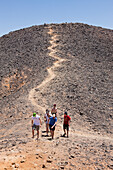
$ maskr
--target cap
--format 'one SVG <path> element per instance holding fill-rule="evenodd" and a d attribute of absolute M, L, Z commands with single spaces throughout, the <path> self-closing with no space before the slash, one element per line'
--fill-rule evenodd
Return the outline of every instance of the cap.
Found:
<path fill-rule="evenodd" d="M 53 105 L 56 106 L 56 104 Z"/>
<path fill-rule="evenodd" d="M 67 112 L 65 112 L 63 113 L 67 115 Z"/>
<path fill-rule="evenodd" d="M 54 117 L 55 117 L 55 114 L 51 115 Z"/>
<path fill-rule="evenodd" d="M 33 116 L 34 117 L 36 117 L 36 113 L 34 111 Z"/>

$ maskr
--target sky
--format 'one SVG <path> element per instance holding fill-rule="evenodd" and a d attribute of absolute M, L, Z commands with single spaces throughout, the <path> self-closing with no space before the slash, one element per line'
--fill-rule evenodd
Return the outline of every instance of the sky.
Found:
<path fill-rule="evenodd" d="M 49 24 L 50 23 L 66 23 L 64 22 L 71 23 L 69 22 L 78 23 L 85 23 L 91 25 L 100 26 L 104 28 L 113 29 L 113 0 L 0 0 L 0 36 L 1 36 L 10 32 L 35 25 L 41 25 L 45 23 Z"/>

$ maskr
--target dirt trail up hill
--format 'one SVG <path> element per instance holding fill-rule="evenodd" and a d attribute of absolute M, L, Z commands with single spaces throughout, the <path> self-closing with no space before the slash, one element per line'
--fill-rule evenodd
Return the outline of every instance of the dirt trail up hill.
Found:
<path fill-rule="evenodd" d="M 60 66 L 60 63 L 66 60 L 64 59 L 62 59 L 57 56 L 55 56 L 56 50 L 53 48 L 57 46 L 56 45 L 55 41 L 57 40 L 57 36 L 55 35 L 53 35 L 50 41 L 51 46 L 47 48 L 50 50 L 49 56 L 55 58 L 53 59 L 57 59 L 56 63 L 55 61 L 53 65 L 53 66 L 47 69 L 48 73 L 48 75 L 46 79 L 39 85 L 30 91 L 29 96 L 29 100 L 31 100 L 32 104 L 38 107 L 38 109 L 40 109 L 44 113 L 46 109 L 48 106 L 42 107 L 39 105 L 37 105 L 37 103 L 34 98 L 35 96 L 35 91 L 39 91 L 41 94 L 41 90 L 42 92 L 44 87 L 45 89 L 46 85 L 47 87 L 49 83 L 55 76 L 55 74 L 53 70 L 57 67 Z M 48 34 L 51 36 L 53 33 L 52 29 L 50 27 Z M 41 98 L 40 94 L 38 94 L 38 97 Z M 45 103 L 44 100 L 43 103 Z"/>
<path fill-rule="evenodd" d="M 10 129 L 8 129 L 0 139 L 1 145 L 6 143 L 6 147 L 1 149 L 0 156 L 0 170 L 12 170 L 14 169 L 27 170 L 38 169 L 36 170 L 45 169 L 58 170 L 62 169 L 71 170 L 81 169 L 79 170 L 113 169 L 113 136 L 104 132 L 94 131 L 92 123 L 90 125 L 90 121 L 87 121 L 87 116 L 81 113 L 82 114 L 71 115 L 72 120 L 70 128 L 70 133 L 69 138 L 61 137 L 62 132 L 63 134 L 62 127 L 63 116 L 62 112 L 66 109 L 58 106 L 58 111 L 59 115 L 58 122 L 55 133 L 55 139 L 51 141 L 51 137 L 46 137 L 45 127 L 44 120 L 40 131 L 40 136 L 39 140 L 33 139 L 31 137 L 31 115 L 30 113 L 26 115 Z M 52 66 L 47 67 L 47 75 L 40 84 L 30 89 L 28 96 L 28 103 L 33 107 L 41 112 L 42 120 L 44 115 L 45 110 L 50 106 L 49 102 L 54 102 L 54 100 L 50 99 L 56 95 L 55 90 L 51 91 L 50 89 L 54 88 L 54 81 L 58 86 L 55 88 L 59 88 L 57 81 L 63 80 L 64 72 L 58 71 L 65 67 L 72 66 L 72 62 L 70 65 L 70 61 L 74 62 L 75 56 L 69 53 L 65 56 L 63 52 L 61 56 L 59 53 L 61 53 L 60 47 L 64 48 L 65 44 L 61 43 L 61 33 L 57 32 L 54 25 L 50 25 L 45 28 L 47 30 L 50 37 L 50 45 L 48 48 L 49 52 L 49 56 L 55 60 Z M 49 96 L 51 92 L 51 97 Z M 64 93 L 61 94 L 64 95 Z M 6 137 L 9 136 L 9 138 Z"/>

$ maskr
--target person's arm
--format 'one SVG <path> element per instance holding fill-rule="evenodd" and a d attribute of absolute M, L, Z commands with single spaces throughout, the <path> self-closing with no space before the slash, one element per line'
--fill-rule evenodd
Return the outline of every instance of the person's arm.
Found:
<path fill-rule="evenodd" d="M 56 121 L 53 126 L 50 128 L 54 128 L 56 125 Z"/>
<path fill-rule="evenodd" d="M 46 115 L 44 115 L 44 120 L 46 123 Z"/>
<path fill-rule="evenodd" d="M 57 107 L 56 109 L 56 114 L 57 112 Z"/>
<path fill-rule="evenodd" d="M 54 124 L 51 128 L 54 128 L 56 126 L 57 120 L 57 118 Z"/>
<path fill-rule="evenodd" d="M 48 115 L 49 119 L 51 116 L 51 112 L 49 112 L 49 117 Z"/>
<path fill-rule="evenodd" d="M 71 118 L 69 116 L 68 125 L 70 125 Z"/>
<path fill-rule="evenodd" d="M 58 116 L 57 109 L 56 107 L 56 118 Z"/>
<path fill-rule="evenodd" d="M 40 118 L 40 127 L 42 123 L 41 119 Z"/>
<path fill-rule="evenodd" d="M 48 122 L 47 123 L 49 124 L 50 119 L 48 117 Z"/>

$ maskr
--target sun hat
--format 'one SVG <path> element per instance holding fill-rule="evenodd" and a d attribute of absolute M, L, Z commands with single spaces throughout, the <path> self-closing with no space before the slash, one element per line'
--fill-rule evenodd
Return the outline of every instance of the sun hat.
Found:
<path fill-rule="evenodd" d="M 33 116 L 34 117 L 36 117 L 36 113 L 34 111 Z"/>

